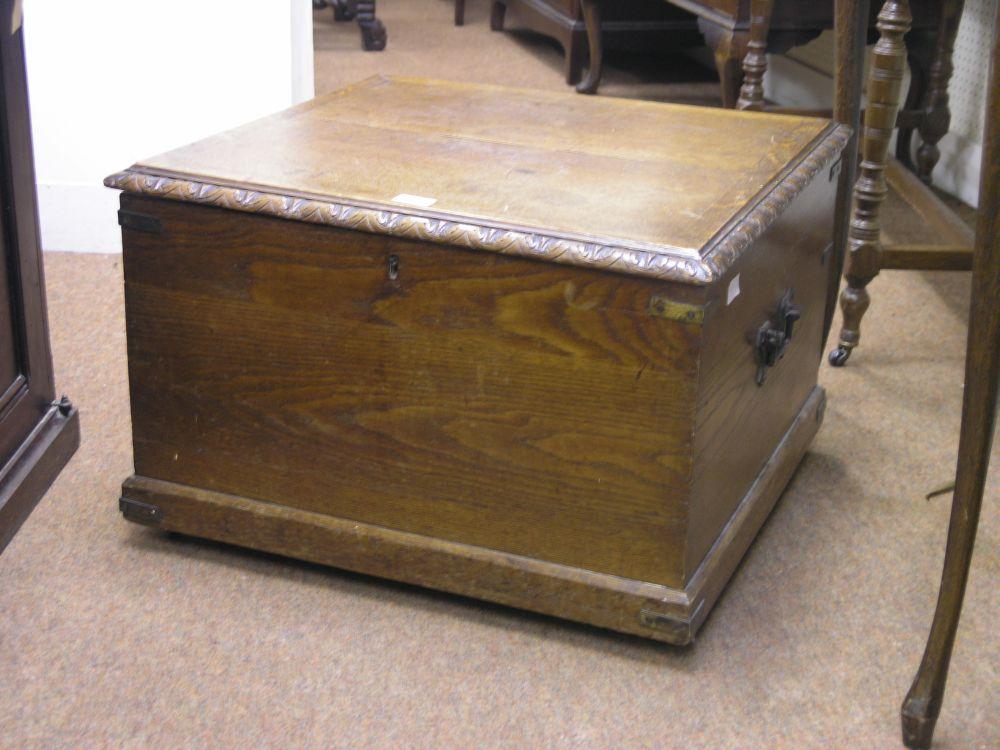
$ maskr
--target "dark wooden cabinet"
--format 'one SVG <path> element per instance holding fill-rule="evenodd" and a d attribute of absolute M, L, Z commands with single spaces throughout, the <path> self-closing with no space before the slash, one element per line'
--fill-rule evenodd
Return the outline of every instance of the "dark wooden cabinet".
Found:
<path fill-rule="evenodd" d="M 590 45 L 590 67 L 601 68 L 600 49 L 626 49 L 634 51 L 651 51 L 697 45 L 701 42 L 694 15 L 658 0 L 629 0 L 625 2 L 601 2 L 599 21 L 601 45 L 598 49 Z M 565 72 L 567 83 L 575 84 L 580 80 L 588 52 L 588 35 L 581 0 L 493 0 L 490 26 L 496 31 L 507 29 L 525 29 L 553 38 L 563 47 L 565 54 Z"/>
<path fill-rule="evenodd" d="M 747 52 L 751 25 L 751 0 L 664 0 L 670 4 L 695 15 L 706 42 L 713 52 L 721 83 L 724 104 L 729 108 L 736 105 L 742 80 L 742 62 Z M 833 28 L 834 3 L 808 0 L 785 0 L 774 3 L 769 29 L 767 49 L 773 53 L 783 53 L 816 37 L 824 30 Z M 941 14 L 942 0 L 912 0 L 910 4 L 913 17 L 912 30 L 908 40 L 909 60 L 914 78 L 914 95 L 918 102 L 925 82 L 930 73 Z M 873 1 L 870 5 L 869 43 L 873 43 L 876 35 L 875 19 L 882 3 Z"/>
<path fill-rule="evenodd" d="M 57 400 L 52 369 L 39 238 L 21 24 L 14 0 L 0 0 L 0 209 L 0 234 L 3 250 L 0 272 L 0 552 L 7 544 L 79 444 L 78 414 L 68 400 Z"/>

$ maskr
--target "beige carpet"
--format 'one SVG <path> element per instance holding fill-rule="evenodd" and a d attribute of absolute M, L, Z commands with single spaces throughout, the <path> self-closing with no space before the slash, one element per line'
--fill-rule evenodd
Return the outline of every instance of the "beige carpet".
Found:
<path fill-rule="evenodd" d="M 950 498 L 922 499 L 926 491 L 950 478 L 954 467 L 960 405 L 968 275 L 888 272 L 875 281 L 863 345 L 845 370 L 822 367 L 821 378 L 830 395 L 825 426 L 794 480 L 691 649 L 676 649 L 565 622 L 126 524 L 117 513 L 118 484 L 131 470 L 120 257 L 50 253 L 45 258 L 58 385 L 81 407 L 84 439 L 79 452 L 0 559 L 0 747 L 7 748 L 652 748 L 899 748 L 898 709 L 923 648 L 937 589 Z M 562 88 L 559 54 L 537 40 L 488 32 L 485 1 L 469 0 L 468 27 L 454 30 L 448 0 L 385 0 L 379 9 L 390 30 L 385 53 L 361 53 L 356 28 L 316 15 L 319 91 L 380 71 Z M 936 744 L 938 748 L 1000 748 L 1000 592 L 997 588 L 1000 490 L 992 480 Z M 608 94 L 712 98 L 714 84 L 681 85 L 657 78 L 657 64 L 641 76 L 627 63 L 609 72 Z M 896 236 L 906 230 L 905 215 L 892 213 Z"/>

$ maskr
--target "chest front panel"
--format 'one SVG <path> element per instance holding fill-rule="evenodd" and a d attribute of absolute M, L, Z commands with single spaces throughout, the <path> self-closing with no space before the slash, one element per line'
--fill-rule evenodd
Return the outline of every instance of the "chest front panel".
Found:
<path fill-rule="evenodd" d="M 124 196 L 123 206 L 159 220 L 160 234 L 125 230 L 126 301 L 136 470 L 139 474 L 613 574 L 677 586 L 681 577 L 700 328 L 650 314 L 650 299 L 668 286 L 659 282 L 170 202 Z"/>

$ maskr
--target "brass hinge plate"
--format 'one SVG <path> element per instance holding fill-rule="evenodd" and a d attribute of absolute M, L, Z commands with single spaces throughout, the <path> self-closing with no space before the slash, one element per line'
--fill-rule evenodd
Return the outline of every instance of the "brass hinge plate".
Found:
<path fill-rule="evenodd" d="M 704 322 L 706 307 L 693 305 L 674 301 L 662 296 L 654 295 L 649 299 L 648 311 L 651 315 L 681 322 L 699 325 Z"/>

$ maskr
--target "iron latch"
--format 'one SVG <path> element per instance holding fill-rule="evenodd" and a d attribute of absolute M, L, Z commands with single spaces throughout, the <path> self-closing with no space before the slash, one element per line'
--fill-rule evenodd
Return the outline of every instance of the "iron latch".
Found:
<path fill-rule="evenodd" d="M 765 379 L 768 368 L 773 367 L 782 357 L 792 338 L 795 323 L 801 318 L 801 308 L 793 303 L 793 289 L 788 289 L 779 303 L 778 308 L 773 318 L 763 323 L 758 330 L 756 340 L 757 373 L 756 382 L 758 386 L 762 385 Z"/>

